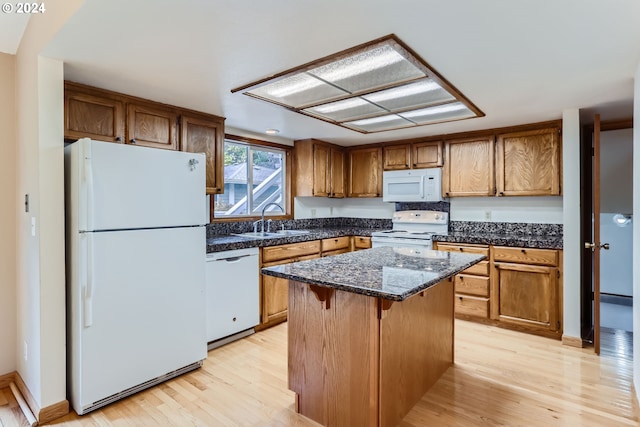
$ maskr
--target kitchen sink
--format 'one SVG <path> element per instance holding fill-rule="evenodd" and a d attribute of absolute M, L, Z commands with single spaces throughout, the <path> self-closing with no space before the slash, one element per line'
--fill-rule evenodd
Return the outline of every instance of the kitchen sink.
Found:
<path fill-rule="evenodd" d="M 270 238 L 281 237 L 282 235 L 278 233 L 272 232 L 247 232 L 243 233 L 238 233 L 240 234 L 233 233 L 233 235 L 242 237 L 253 238 Z"/>
<path fill-rule="evenodd" d="M 308 230 L 280 230 L 275 233 L 276 234 L 282 236 L 291 236 L 308 234 L 311 232 Z"/>
<path fill-rule="evenodd" d="M 242 237 L 263 239 L 270 238 L 276 238 L 286 236 L 293 236 L 307 234 L 311 232 L 307 230 L 280 230 L 275 232 L 248 232 L 236 234 L 234 233 L 233 235 Z"/>

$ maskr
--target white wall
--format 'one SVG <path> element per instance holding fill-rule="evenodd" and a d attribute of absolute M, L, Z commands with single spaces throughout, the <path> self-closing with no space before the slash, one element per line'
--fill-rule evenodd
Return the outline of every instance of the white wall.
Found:
<path fill-rule="evenodd" d="M 81 4 L 83 0 L 50 0 L 47 4 L 47 13 L 32 17 L 29 21 L 17 53 L 17 102 L 18 176 L 14 210 L 18 212 L 16 253 L 17 277 L 16 299 L 17 315 L 17 370 L 41 409 L 66 400 L 66 365 L 64 240 L 63 147 L 63 63 L 40 57 L 40 52 Z M 23 211 L 24 194 L 30 194 L 31 207 L 29 214 Z M 23 351 L 25 344 L 28 349 L 26 358 Z M 32 221 L 36 223 L 32 234 Z"/>
<path fill-rule="evenodd" d="M 548 197 L 466 197 L 450 198 L 450 221 L 476 221 L 499 222 L 542 223 L 549 224 L 561 224 L 563 220 L 563 202 L 561 196 L 552 196 Z"/>
<path fill-rule="evenodd" d="M 346 198 L 342 199 L 318 197 L 296 197 L 294 200 L 294 219 L 317 218 L 344 217 L 365 218 L 390 219 L 395 209 L 395 203 L 382 202 L 382 198 Z"/>
<path fill-rule="evenodd" d="M 636 392 L 636 396 L 640 402 L 640 332 L 640 304 L 633 304 L 633 329 L 635 332 L 633 338 L 633 346 L 634 352 L 633 357 L 634 365 L 633 367 L 634 385 Z M 635 74 L 634 89 L 634 122 L 638 123 L 640 120 L 640 65 L 639 63 Z M 640 189 L 640 148 L 633 151 L 633 188 Z M 640 295 L 640 263 L 636 262 L 633 265 L 633 291 L 634 295 Z M 640 254 L 640 227 L 635 226 L 633 232 L 633 257 L 637 261 Z M 633 144 L 636 148 L 640 147 L 640 126 L 634 126 L 633 133 Z M 636 219 L 640 214 L 640 197 L 634 197 L 633 204 L 633 214 Z"/>
<path fill-rule="evenodd" d="M 564 284 L 563 293 L 563 336 L 573 338 L 581 338 L 581 307 L 580 303 L 581 297 L 581 263 L 580 210 L 580 123 L 579 109 L 568 109 L 563 112 L 563 245 L 564 260 L 563 279 Z"/>
<path fill-rule="evenodd" d="M 0 376 L 16 371 L 16 255 L 16 206 L 12 201 L 16 200 L 17 153 L 15 103 L 15 65 L 15 56 L 6 54 L 0 53 L 0 121 L 0 148 L 3 152 L 0 156 L 0 200 L 3 201 L 0 208 L 0 266 Z"/>
<path fill-rule="evenodd" d="M 633 128 L 601 132 L 601 209 L 601 213 L 632 213 L 632 207 L 633 185 L 632 187 L 633 171 Z"/>

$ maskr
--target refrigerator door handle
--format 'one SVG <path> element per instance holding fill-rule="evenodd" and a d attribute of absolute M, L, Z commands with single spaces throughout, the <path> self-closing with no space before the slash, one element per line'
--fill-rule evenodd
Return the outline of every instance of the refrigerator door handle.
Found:
<path fill-rule="evenodd" d="M 86 230 L 93 231 L 94 229 L 93 210 L 94 212 L 94 194 L 92 158 L 91 142 L 89 139 L 86 144 L 83 144 L 83 151 L 82 155 L 83 159 L 83 168 L 85 185 L 86 205 L 80 208 L 84 209 L 85 217 Z"/>
<path fill-rule="evenodd" d="M 80 262 L 86 270 L 82 276 L 84 280 L 86 280 L 84 287 L 83 303 L 84 321 L 84 327 L 88 328 L 92 326 L 92 314 L 94 285 L 93 276 L 93 235 L 90 233 L 83 233 L 85 238 L 86 246 L 86 258 L 85 262 Z"/>

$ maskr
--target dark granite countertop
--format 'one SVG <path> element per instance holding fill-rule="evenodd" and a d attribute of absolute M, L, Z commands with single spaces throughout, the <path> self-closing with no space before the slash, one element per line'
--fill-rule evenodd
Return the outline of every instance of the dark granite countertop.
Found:
<path fill-rule="evenodd" d="M 339 228 L 331 228 L 309 229 L 310 234 L 295 235 L 264 239 L 243 237 L 234 235 L 226 235 L 214 236 L 207 239 L 207 253 L 255 247 L 260 247 L 280 245 L 321 239 L 355 235 L 356 236 L 370 236 L 372 232 L 377 231 L 379 229 L 365 228 L 356 228 L 343 227 Z"/>
<path fill-rule="evenodd" d="M 475 264 L 486 257 L 480 255 L 404 248 L 378 247 L 339 255 L 263 268 L 262 273 L 273 276 L 370 296 L 396 301 L 402 301 Z"/>
<path fill-rule="evenodd" d="M 457 232 L 453 231 L 446 235 L 433 235 L 433 241 L 438 242 L 481 244 L 516 247 L 540 248 L 545 249 L 563 249 L 563 235 L 527 234 L 511 233 L 507 234 L 503 233 L 477 232 L 461 231 Z"/>

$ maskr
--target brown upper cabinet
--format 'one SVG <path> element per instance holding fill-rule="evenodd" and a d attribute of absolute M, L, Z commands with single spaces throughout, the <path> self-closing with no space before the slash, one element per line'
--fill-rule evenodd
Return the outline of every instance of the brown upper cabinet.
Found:
<path fill-rule="evenodd" d="M 428 142 L 422 142 L 390 145 L 383 146 L 383 166 L 384 170 L 398 170 L 414 168 L 426 168 L 439 167 L 443 166 L 442 141 L 430 141 Z"/>
<path fill-rule="evenodd" d="M 491 196 L 495 195 L 494 161 L 495 139 L 492 135 L 478 138 L 469 138 L 445 141 L 445 160 L 443 169 L 442 188 L 444 197 L 473 196 Z"/>
<path fill-rule="evenodd" d="M 216 117 L 197 117 L 184 114 L 181 118 L 181 147 L 182 151 L 201 153 L 206 153 L 206 190 L 207 194 L 219 194 L 223 192 L 223 173 L 224 165 L 223 150 L 224 140 L 223 135 L 224 119 Z"/>
<path fill-rule="evenodd" d="M 177 128 L 178 128 L 178 113 L 171 108 L 159 105 L 147 104 L 129 103 L 127 106 L 127 143 L 154 148 L 161 148 L 175 150 L 179 148 Z"/>
<path fill-rule="evenodd" d="M 351 149 L 348 151 L 349 157 L 348 196 L 349 197 L 382 197 L 382 172 L 383 168 L 382 157 L 382 147 L 373 147 L 371 148 L 363 148 Z"/>
<path fill-rule="evenodd" d="M 560 131 L 558 127 L 544 129 L 516 132 L 498 135 L 497 143 L 496 170 L 497 196 L 527 196 L 560 195 L 561 170 L 560 163 Z"/>
<path fill-rule="evenodd" d="M 138 145 L 148 147 L 206 153 L 206 190 L 208 194 L 223 193 L 223 158 L 224 136 L 224 118 L 155 102 L 122 94 L 71 82 L 65 82 L 65 116 L 64 138 L 74 140 L 87 137 L 96 140 Z"/>
<path fill-rule="evenodd" d="M 65 86 L 64 101 L 64 138 L 75 140 L 86 137 L 97 140 L 123 143 L 125 136 L 125 105 L 123 101 L 115 97 L 111 97 L 107 94 L 79 88 L 67 82 Z"/>
<path fill-rule="evenodd" d="M 313 139 L 295 141 L 294 148 L 295 180 L 296 196 L 311 196 L 341 198 L 345 197 L 345 153 L 344 148 Z"/>

